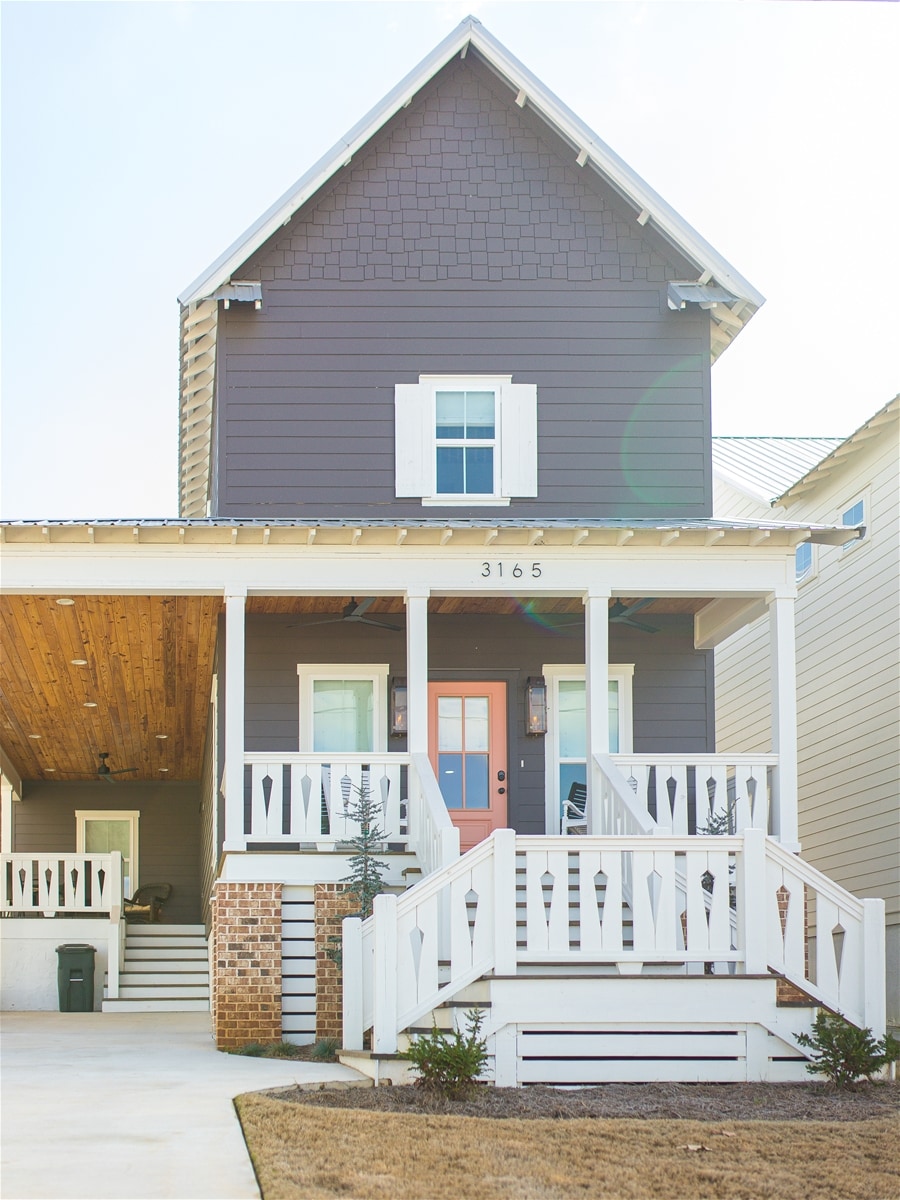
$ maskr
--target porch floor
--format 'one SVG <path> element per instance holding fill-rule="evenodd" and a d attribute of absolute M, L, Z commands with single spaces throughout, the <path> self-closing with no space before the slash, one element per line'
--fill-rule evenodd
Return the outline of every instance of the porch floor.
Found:
<path fill-rule="evenodd" d="M 242 1092 L 302 1083 L 361 1080 L 357 1072 L 340 1065 L 244 1058 L 220 1053 L 213 1046 L 209 1013 L 137 1014 L 3 1012 L 2 1019 L 2 1197 L 19 1200 L 54 1197 L 70 1200 L 168 1200 L 176 1198 L 257 1198 L 259 1193 L 232 1102 Z"/>

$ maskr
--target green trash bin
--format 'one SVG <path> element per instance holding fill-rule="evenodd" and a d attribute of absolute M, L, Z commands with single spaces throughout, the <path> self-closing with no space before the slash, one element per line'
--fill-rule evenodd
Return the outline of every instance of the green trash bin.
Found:
<path fill-rule="evenodd" d="M 92 1012 L 94 1008 L 94 991 L 95 947 L 90 944 L 66 944 L 57 947 L 59 1007 L 60 1012 Z"/>

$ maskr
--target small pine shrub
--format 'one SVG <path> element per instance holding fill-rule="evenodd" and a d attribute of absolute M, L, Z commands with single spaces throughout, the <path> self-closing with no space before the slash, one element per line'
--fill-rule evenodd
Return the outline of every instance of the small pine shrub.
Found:
<path fill-rule="evenodd" d="M 487 1062 L 486 1041 L 479 1035 L 485 1014 L 480 1010 L 474 1009 L 466 1014 L 467 1035 L 457 1030 L 447 1034 L 435 1026 L 430 1034 L 419 1035 L 403 1055 L 420 1074 L 415 1084 L 451 1100 L 462 1100 L 470 1096 L 477 1086 L 477 1081 Z"/>
<path fill-rule="evenodd" d="M 807 1072 L 823 1074 L 838 1088 L 850 1088 L 862 1077 L 869 1079 L 887 1065 L 900 1059 L 900 1044 L 890 1033 L 880 1040 L 875 1039 L 871 1029 L 860 1029 L 841 1016 L 820 1009 L 816 1017 L 812 1034 L 801 1033 L 796 1035 L 800 1045 L 813 1051 L 813 1062 L 807 1064 Z"/>

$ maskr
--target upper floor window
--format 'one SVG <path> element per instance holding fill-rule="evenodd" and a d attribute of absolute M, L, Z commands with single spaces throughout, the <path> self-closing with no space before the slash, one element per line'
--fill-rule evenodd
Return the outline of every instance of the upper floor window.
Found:
<path fill-rule="evenodd" d="M 864 525 L 866 519 L 866 506 L 865 497 L 859 496 L 841 511 L 841 525 L 852 527 Z M 853 548 L 861 540 L 858 536 L 854 536 L 842 545 L 845 552 Z M 864 528 L 863 538 L 867 535 Z"/>
<path fill-rule="evenodd" d="M 396 495 L 421 497 L 423 505 L 504 505 L 514 496 L 537 495 L 537 398 L 534 384 L 514 384 L 510 376 L 421 376 L 417 384 L 400 384 L 395 387 Z"/>

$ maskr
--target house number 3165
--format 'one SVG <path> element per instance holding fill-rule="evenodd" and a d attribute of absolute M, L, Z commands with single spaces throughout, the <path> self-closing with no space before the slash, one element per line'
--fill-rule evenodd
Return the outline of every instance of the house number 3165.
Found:
<path fill-rule="evenodd" d="M 531 578 L 540 578 L 542 573 L 541 565 L 538 561 L 523 565 L 517 562 L 513 564 L 498 562 L 494 563 L 488 562 L 483 562 L 481 575 L 485 578 L 495 576 L 499 578 L 506 576 L 516 579 L 520 579 L 527 574 Z"/>

